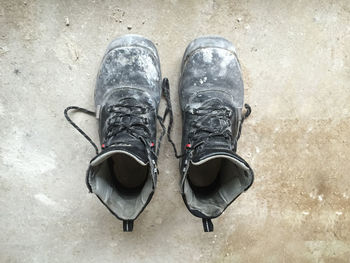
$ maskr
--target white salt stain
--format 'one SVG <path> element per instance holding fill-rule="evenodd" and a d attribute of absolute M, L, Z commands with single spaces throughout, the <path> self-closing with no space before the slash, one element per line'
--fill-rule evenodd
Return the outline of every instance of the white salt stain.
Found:
<path fill-rule="evenodd" d="M 234 61 L 235 58 L 231 55 L 223 54 L 222 56 L 223 58 L 220 64 L 220 70 L 219 74 L 220 76 L 224 76 L 227 72 L 228 65 L 233 61 Z"/>
<path fill-rule="evenodd" d="M 207 63 L 211 63 L 213 55 L 212 52 L 212 50 L 208 49 L 203 49 L 202 51 L 203 57 L 203 61 Z"/>
<path fill-rule="evenodd" d="M 123 47 L 124 53 L 119 53 L 117 54 L 118 58 L 118 64 L 123 67 L 129 65 L 136 65 L 145 70 L 148 74 L 147 76 L 150 81 L 157 80 L 159 79 L 159 73 L 152 59 L 151 55 L 146 54 L 142 52 L 134 54 L 132 51 L 135 47 Z M 115 68 L 110 68 L 114 65 L 110 64 L 107 64 L 108 70 L 115 72 Z M 110 59 L 114 59 L 114 57 L 112 56 Z M 110 51 L 113 52 L 118 52 L 116 51 Z M 114 53 L 113 55 L 116 56 Z"/>
<path fill-rule="evenodd" d="M 118 55 L 118 64 L 120 64 L 122 66 L 130 65 L 132 61 L 130 60 L 125 56 L 120 55 L 119 57 Z"/>
<path fill-rule="evenodd" d="M 56 202 L 52 200 L 45 195 L 41 193 L 39 193 L 34 196 L 36 200 L 37 200 L 43 204 L 47 206 L 55 206 L 56 204 Z"/>
<path fill-rule="evenodd" d="M 207 81 L 207 77 L 203 77 L 203 79 L 199 79 L 199 83 L 202 84 L 206 82 Z"/>
<path fill-rule="evenodd" d="M 144 68 L 145 71 L 149 74 L 148 78 L 151 80 L 155 80 L 159 78 L 159 75 L 157 69 L 154 64 L 151 57 L 152 56 L 148 56 L 144 55 L 139 57 L 138 64 L 140 67 Z"/>

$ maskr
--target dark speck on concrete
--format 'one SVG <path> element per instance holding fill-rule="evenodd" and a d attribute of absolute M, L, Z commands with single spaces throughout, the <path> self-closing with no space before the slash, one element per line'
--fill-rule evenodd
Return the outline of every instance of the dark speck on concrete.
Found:
<path fill-rule="evenodd" d="M 19 69 L 15 69 L 14 72 L 17 76 L 20 72 L 20 70 Z"/>

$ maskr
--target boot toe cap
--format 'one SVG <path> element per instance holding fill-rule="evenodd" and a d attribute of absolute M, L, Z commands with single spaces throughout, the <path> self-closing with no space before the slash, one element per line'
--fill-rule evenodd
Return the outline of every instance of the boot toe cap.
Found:
<path fill-rule="evenodd" d="M 224 38 L 219 36 L 205 36 L 194 39 L 189 45 L 188 45 L 185 51 L 183 58 L 183 63 L 181 64 L 184 64 L 187 59 L 197 50 L 199 49 L 212 48 L 218 48 L 225 49 L 235 54 L 236 56 L 236 50 L 234 46 L 231 42 Z"/>
<path fill-rule="evenodd" d="M 154 56 L 158 58 L 158 53 L 156 48 L 152 41 L 140 35 L 132 34 L 128 34 L 116 38 L 109 44 L 107 49 L 107 53 L 112 50 L 116 48 L 129 47 L 142 47 L 148 49 L 152 52 Z"/>

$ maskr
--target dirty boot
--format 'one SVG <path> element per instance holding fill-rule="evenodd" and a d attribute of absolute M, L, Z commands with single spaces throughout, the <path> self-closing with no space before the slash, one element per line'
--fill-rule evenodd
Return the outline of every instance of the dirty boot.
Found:
<path fill-rule="evenodd" d="M 253 182 L 253 172 L 248 163 L 236 154 L 237 142 L 239 138 L 242 124 L 244 120 L 250 113 L 250 108 L 247 104 L 245 114 L 242 114 L 244 89 L 239 62 L 233 45 L 225 39 L 218 37 L 201 37 L 190 43 L 185 52 L 182 63 L 182 71 L 179 87 L 179 95 L 183 119 L 183 125 L 182 146 L 183 152 L 180 164 L 180 168 L 182 176 L 181 185 L 181 192 L 186 206 L 193 215 L 202 218 L 204 231 L 213 231 L 213 225 L 211 219 L 220 216 L 223 212 L 239 195 L 250 187 Z"/>
<path fill-rule="evenodd" d="M 91 161 L 87 173 L 86 183 L 91 192 L 95 193 L 104 205 L 118 218 L 123 221 L 123 231 L 132 231 L 134 221 L 144 209 L 150 201 L 155 189 L 157 178 L 157 157 L 159 150 L 159 142 L 156 148 L 156 120 L 161 118 L 157 115 L 161 94 L 161 74 L 158 53 L 152 42 L 140 36 L 134 35 L 127 35 L 116 39 L 110 43 L 104 56 L 98 73 L 95 91 L 95 97 L 96 113 L 91 112 L 77 107 L 67 107 L 65 114 L 70 123 L 80 131 L 95 147 L 97 154 Z M 99 121 L 99 134 L 102 148 L 100 152 L 91 139 L 72 122 L 67 113 L 70 109 L 83 111 L 90 114 L 95 114 Z"/>

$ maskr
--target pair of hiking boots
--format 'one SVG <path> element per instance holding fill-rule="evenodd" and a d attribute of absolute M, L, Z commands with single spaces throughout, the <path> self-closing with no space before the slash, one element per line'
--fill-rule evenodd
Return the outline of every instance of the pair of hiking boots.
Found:
<path fill-rule="evenodd" d="M 254 174 L 248 163 L 236 154 L 237 142 L 240 136 L 243 121 L 250 113 L 250 107 L 245 103 L 246 110 L 243 114 L 243 96 L 244 90 L 240 67 L 234 47 L 228 40 L 220 37 L 205 37 L 197 38 L 188 45 L 182 61 L 179 95 L 183 123 L 181 155 L 177 153 L 175 145 L 170 136 L 173 120 L 168 80 L 161 78 L 160 64 L 157 49 L 151 41 L 139 35 L 126 35 L 113 40 L 109 45 L 103 58 L 97 78 L 95 93 L 96 113 L 73 105 L 65 110 L 66 119 L 94 146 L 97 155 L 91 160 L 86 177 L 86 185 L 118 219 L 123 220 L 123 231 L 132 231 L 134 222 L 150 201 L 156 187 L 158 172 L 157 163 L 160 143 L 166 132 L 168 139 L 174 148 L 175 156 L 180 159 L 181 193 L 188 210 L 195 216 L 202 218 L 204 232 L 214 231 L 211 219 L 218 217 L 240 194 L 252 185 Z M 99 120 L 99 133 L 101 144 L 101 151 L 96 145 L 67 115 L 70 110 L 81 111 L 94 116 Z M 163 117 L 158 115 L 158 109 L 162 94 L 167 104 Z M 162 132 L 157 142 L 157 119 L 162 127 Z M 169 125 L 167 130 L 164 123 L 169 116 Z"/>

